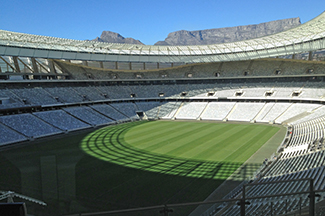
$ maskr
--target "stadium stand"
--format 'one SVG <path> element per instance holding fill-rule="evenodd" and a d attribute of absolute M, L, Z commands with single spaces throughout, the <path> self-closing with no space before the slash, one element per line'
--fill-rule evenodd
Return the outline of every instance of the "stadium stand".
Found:
<path fill-rule="evenodd" d="M 233 108 L 235 106 L 235 102 L 210 102 L 207 107 L 206 109 L 201 116 L 201 119 L 204 120 L 224 120 L 229 113 Z"/>
<path fill-rule="evenodd" d="M 237 103 L 231 113 L 227 116 L 228 120 L 233 121 L 244 121 L 248 122 L 254 119 L 257 114 L 258 114 L 265 104 L 263 103 L 248 103 L 245 102 L 241 103 Z"/>
<path fill-rule="evenodd" d="M 169 120 L 173 119 L 175 115 L 180 107 L 182 103 L 183 102 L 170 102 L 162 106 L 161 107 L 161 113 L 160 111 L 159 116 L 161 116 L 161 119 Z M 166 114 L 164 116 L 164 113 L 168 113 Z"/>
<path fill-rule="evenodd" d="M 62 130 L 63 131 L 69 131 L 82 129 L 90 127 L 91 126 L 75 118 L 62 110 L 52 110 L 54 111 L 35 112 L 34 115 L 54 126 Z"/>
<path fill-rule="evenodd" d="M 29 138 L 34 138 L 62 133 L 62 131 L 43 121 L 35 116 L 31 114 L 16 114 L 18 115 L 4 116 L 0 116 L 0 122 L 5 125 L 20 133 Z"/>
<path fill-rule="evenodd" d="M 32 88 L 14 89 L 10 89 L 11 92 L 15 95 L 19 97 L 21 101 L 22 101 L 26 104 L 34 105 L 53 104 L 59 103 L 58 102 L 55 98 L 39 87 L 34 87 L 36 88 Z"/>
<path fill-rule="evenodd" d="M 144 85 L 135 83 L 139 81 L 130 81 L 120 84 L 108 82 L 71 83 L 63 83 L 53 88 L 53 84 L 39 83 L 35 86 L 26 86 L 15 84 L 6 89 L 1 89 L 0 94 L 5 102 L 1 104 L 0 129 L 6 136 L 1 136 L 0 145 L 6 145 L 40 137 L 68 132 L 81 129 L 139 119 L 138 113 L 143 113 L 145 118 L 152 119 L 164 119 L 168 120 L 177 119 L 257 122 L 283 124 L 291 128 L 292 134 L 288 135 L 287 140 L 280 146 L 282 150 L 274 161 L 270 161 L 253 182 L 265 182 L 300 179 L 310 177 L 315 178 L 315 187 L 323 189 L 325 184 L 322 179 L 324 172 L 324 134 L 325 129 L 324 108 L 321 102 L 324 92 L 323 82 L 317 81 L 314 87 L 312 82 L 298 80 L 289 82 L 284 78 L 270 84 L 263 81 L 238 82 L 232 79 L 223 81 L 215 80 L 183 81 L 179 83 L 171 82 L 164 83 L 153 81 Z M 274 199 L 255 199 L 246 210 L 247 215 L 258 215 L 270 212 L 269 202 L 273 203 L 273 213 L 284 213 L 301 207 L 308 206 L 308 196 L 290 196 L 290 206 L 286 206 L 284 199 L 279 201 Z M 250 189 L 246 192 L 249 196 L 266 195 L 277 193 L 275 189 L 258 186 Z M 234 205 L 225 205 L 216 215 L 232 215 L 239 213 L 239 207 Z M 278 188 L 283 192 L 293 192 L 298 183 L 289 183 Z M 299 183 L 302 190 L 307 188 L 308 183 Z M 15 108 L 24 112 L 25 108 L 29 113 L 12 112 Z M 300 92 L 298 96 L 293 96 L 293 92 Z M 266 92 L 274 93 L 266 96 Z M 243 67 L 248 65 L 242 63 Z"/>
<path fill-rule="evenodd" d="M 136 106 L 140 109 L 138 110 L 145 112 L 146 115 L 148 119 L 158 119 L 158 115 L 160 107 L 163 104 L 159 102 L 136 102 Z"/>
<path fill-rule="evenodd" d="M 77 93 L 83 97 L 83 100 L 92 101 L 104 100 L 106 99 L 104 95 L 95 87 L 93 86 L 89 86 L 85 87 L 75 87 L 73 88 Z"/>
<path fill-rule="evenodd" d="M 24 106 L 24 104 L 23 100 L 11 92 L 10 90 L 6 89 L 1 89 L 0 93 L 0 97 L 3 98 L 8 99 L 8 102 L 6 103 L 2 103 L 0 104 L 0 108 L 3 109 L 11 107 L 17 107 Z"/>
<path fill-rule="evenodd" d="M 313 177 L 316 190 L 325 188 L 324 176 L 325 122 L 323 101 L 325 94 L 324 76 L 325 64 L 321 62 L 302 61 L 290 59 L 275 58 L 273 59 L 258 59 L 238 61 L 199 63 L 169 67 L 167 63 L 161 63 L 159 68 L 152 62 L 144 64 L 137 62 L 105 62 L 73 60 L 71 61 L 53 60 L 56 68 L 60 68 L 63 73 L 52 76 L 35 72 L 27 75 L 35 80 L 28 80 L 24 74 L 21 81 L 7 80 L 9 75 L 2 76 L 0 95 L 0 145 L 4 146 L 57 134 L 68 133 L 72 131 L 129 121 L 145 119 L 179 120 L 240 121 L 255 123 L 281 124 L 289 129 L 274 158 L 264 163 L 251 181 L 255 183 L 263 183 L 276 181 L 296 180 Z M 272 214 L 283 214 L 308 205 L 308 195 L 293 195 L 288 197 L 266 198 L 254 199 L 246 210 L 247 215 L 264 215 L 271 214 L 271 201 L 273 206 Z M 249 197 L 264 195 L 273 195 L 277 193 L 289 193 L 308 189 L 308 182 L 293 181 L 274 184 L 270 186 L 261 185 L 249 187 L 246 192 Z M 227 205 L 223 204 L 218 212 L 208 211 L 207 215 L 239 215 L 240 207 L 236 205 Z M 226 198 L 239 198 L 241 190 L 237 188 Z M 41 75 L 47 77 L 43 81 Z"/>
<path fill-rule="evenodd" d="M 290 103 L 275 103 L 269 111 L 265 114 L 261 120 L 263 121 L 272 122 L 288 109 L 292 104 Z"/>
<path fill-rule="evenodd" d="M 102 86 L 98 86 L 96 87 L 101 93 L 105 98 L 115 99 L 130 98 L 130 94 L 126 87 L 124 86 L 114 86 L 104 85 Z"/>
<path fill-rule="evenodd" d="M 303 113 L 306 113 L 311 112 L 315 109 L 319 108 L 320 106 L 321 105 L 313 104 L 292 104 L 283 114 L 276 119 L 275 118 L 275 122 L 283 123 L 283 122 L 287 121 L 291 118 L 299 115 Z"/>
<path fill-rule="evenodd" d="M 114 103 L 110 105 L 115 108 L 115 109 L 120 111 L 130 118 L 131 119 L 137 119 L 139 118 L 136 112 L 138 110 L 135 104 L 133 103 Z"/>
<path fill-rule="evenodd" d="M 105 116 L 99 113 L 88 107 L 71 107 L 67 108 L 63 108 L 63 110 L 77 118 L 93 126 L 103 125 L 108 124 L 112 122 L 112 120 Z"/>
<path fill-rule="evenodd" d="M 207 105 L 207 103 L 205 102 L 192 102 L 190 103 L 183 103 L 180 108 L 178 112 L 175 116 L 175 119 L 194 119 L 192 120 L 198 119 L 201 114 Z"/>
<path fill-rule="evenodd" d="M 116 121 L 120 121 L 124 120 L 129 119 L 129 117 L 123 114 L 117 110 L 110 106 L 106 104 L 99 104 L 95 105 L 91 105 L 90 107 L 95 110 L 104 115 L 107 116 L 112 119 Z"/>
<path fill-rule="evenodd" d="M 55 87 L 53 88 L 46 88 L 45 90 L 55 97 L 59 102 L 64 103 L 76 103 L 81 102 L 86 100 L 88 99 L 78 94 L 74 88 L 70 87 Z"/>
<path fill-rule="evenodd" d="M 5 125 L 0 124 L 1 135 L 0 138 L 0 145 L 4 145 L 12 143 L 19 142 L 27 140 L 27 138 L 14 130 L 10 129 L 10 128 L 5 126 Z"/>

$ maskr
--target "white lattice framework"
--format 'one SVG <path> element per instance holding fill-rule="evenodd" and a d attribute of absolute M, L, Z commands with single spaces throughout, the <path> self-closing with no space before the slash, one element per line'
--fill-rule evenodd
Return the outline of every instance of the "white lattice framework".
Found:
<path fill-rule="evenodd" d="M 271 35 L 254 39 L 228 43 L 208 45 L 182 46 L 158 46 L 110 43 L 65 39 L 45 36 L 41 36 L 0 30 L 0 56 L 14 56 L 57 59 L 81 60 L 102 61 L 149 62 L 164 62 L 168 63 L 179 62 L 187 63 L 206 62 L 235 61 L 290 55 L 318 50 L 325 49 L 325 12 L 317 17 L 299 26 L 286 31 Z"/>

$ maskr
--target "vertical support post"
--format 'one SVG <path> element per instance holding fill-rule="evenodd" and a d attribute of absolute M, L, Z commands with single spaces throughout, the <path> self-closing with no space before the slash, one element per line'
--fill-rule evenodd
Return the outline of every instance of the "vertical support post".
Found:
<path fill-rule="evenodd" d="M 88 61 L 84 60 L 83 59 L 82 63 L 84 66 L 88 66 Z"/>
<path fill-rule="evenodd" d="M 245 185 L 243 185 L 242 198 L 240 202 L 241 216 L 245 216 Z"/>
<path fill-rule="evenodd" d="M 311 51 L 309 51 L 308 60 L 311 61 L 312 59 L 313 52 Z"/>
<path fill-rule="evenodd" d="M 35 58 L 31 58 L 32 66 L 34 73 L 39 73 L 39 72 L 36 60 Z"/>
<path fill-rule="evenodd" d="M 16 71 L 20 73 L 21 72 L 20 69 L 18 61 L 18 57 L 14 56 L 13 55 L 13 60 Z"/>
<path fill-rule="evenodd" d="M 310 179 L 310 189 L 309 200 L 310 198 L 309 202 L 310 200 L 309 207 L 309 216 L 314 216 L 315 214 L 315 197 L 314 186 L 313 179 Z"/>
<path fill-rule="evenodd" d="M 301 215 L 302 205 L 301 207 L 302 203 L 302 198 L 300 196 L 299 203 L 299 215 Z"/>
<path fill-rule="evenodd" d="M 129 62 L 129 70 L 132 70 L 132 64 L 133 63 Z"/>
<path fill-rule="evenodd" d="M 56 72 L 53 60 L 49 59 L 48 61 L 49 65 L 50 73 L 54 73 L 55 75 Z"/>
<path fill-rule="evenodd" d="M 146 64 L 147 63 L 143 62 L 143 70 L 146 70 Z"/>
<path fill-rule="evenodd" d="M 159 62 L 157 62 L 157 69 L 159 69 Z"/>
<path fill-rule="evenodd" d="M 103 63 L 102 61 L 99 62 L 100 68 L 104 68 Z"/>
<path fill-rule="evenodd" d="M 116 60 L 115 64 L 115 68 L 117 71 L 118 67 L 118 62 Z"/>
<path fill-rule="evenodd" d="M 165 207 L 164 216 L 168 216 L 169 215 L 167 206 Z"/>

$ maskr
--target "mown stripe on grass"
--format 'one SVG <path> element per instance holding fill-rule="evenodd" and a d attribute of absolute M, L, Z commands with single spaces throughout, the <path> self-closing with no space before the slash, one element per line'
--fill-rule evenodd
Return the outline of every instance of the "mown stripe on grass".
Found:
<path fill-rule="evenodd" d="M 187 131 L 192 129 L 190 128 L 192 127 L 188 127 L 181 125 L 175 126 L 177 127 L 172 127 L 170 126 L 167 128 L 163 130 L 157 129 L 159 130 L 155 133 L 139 135 L 142 139 L 137 142 L 133 142 L 135 141 L 128 139 L 127 135 L 124 139 L 127 143 L 131 143 L 138 148 L 144 149 L 148 151 L 153 151 L 156 147 L 154 146 L 158 145 L 158 147 L 163 145 L 169 142 L 172 142 L 169 140 L 176 139 L 180 139 L 179 132 L 180 131 L 186 130 Z M 195 129 L 191 130 L 195 131 Z"/>
<path fill-rule="evenodd" d="M 156 144 L 143 150 L 154 152 L 161 154 L 167 154 L 168 156 L 168 152 L 174 151 L 180 146 L 184 145 L 192 140 L 196 139 L 196 137 L 200 137 L 200 136 L 202 132 L 207 130 L 207 129 L 211 126 L 202 124 L 198 127 L 183 127 L 182 130 L 177 131 L 177 136 L 173 136 L 173 137 L 168 136 L 163 140 L 165 141 L 157 142 L 151 141 Z M 170 155 L 177 156 L 178 152 L 174 152 L 176 153 Z"/>
<path fill-rule="evenodd" d="M 218 144 L 210 142 L 208 137 L 213 140 L 217 137 L 217 140 L 227 140 L 230 133 L 245 137 L 249 128 L 247 125 L 214 124 L 186 122 L 178 122 L 174 125 L 175 122 L 161 122 L 165 131 L 171 131 L 170 144 L 164 145 L 162 139 L 165 139 L 168 134 L 164 133 L 163 137 L 158 137 L 156 141 L 152 140 L 155 136 L 147 136 L 147 139 L 151 140 L 156 143 L 142 150 L 128 141 L 134 140 L 134 133 L 138 133 L 142 136 L 145 136 L 147 130 L 151 131 L 150 134 L 155 133 L 151 128 L 155 128 L 160 131 L 159 122 L 150 123 L 142 122 L 132 122 L 134 123 L 122 124 L 112 127 L 107 127 L 96 131 L 90 134 L 82 141 L 81 146 L 84 151 L 97 158 L 124 166 L 149 171 L 182 176 L 201 178 L 225 179 L 235 171 L 243 162 L 224 161 L 219 158 L 213 157 L 216 152 L 211 151 L 211 143 L 215 148 Z M 195 155 L 192 150 L 196 148 L 195 143 L 200 143 L 204 150 Z M 245 178 L 251 175 L 253 171 L 249 172 L 243 172 L 247 176 L 242 176 Z M 181 133 L 183 136 L 175 136 L 174 131 Z M 228 157 L 234 157 L 233 153 L 225 156 Z M 211 161 L 202 159 L 211 157 Z M 137 128 L 141 128 L 145 131 L 143 132 Z M 180 155 L 189 157 L 178 157 Z M 130 137 L 129 135 L 130 130 L 132 132 Z M 243 146 L 242 150 L 247 150 Z M 133 137 L 131 140 L 127 138 Z M 256 167 L 255 163 L 252 167 Z"/>
<path fill-rule="evenodd" d="M 235 151 L 236 151 L 237 147 L 241 145 L 244 138 L 250 136 L 249 131 L 250 133 L 251 129 L 248 124 L 245 126 L 241 125 L 241 127 L 236 127 L 228 131 L 227 135 L 221 135 L 217 141 L 213 144 L 212 145 L 208 145 L 206 149 L 198 154 L 197 153 L 196 158 L 210 158 L 208 159 L 214 158 L 218 160 L 224 161 L 227 157 Z M 237 162 L 245 162 L 243 161 L 238 161 L 237 159 Z"/>
<path fill-rule="evenodd" d="M 212 140 L 218 140 L 219 138 L 218 134 L 222 134 L 227 133 L 230 131 L 233 126 L 224 124 L 223 127 L 215 131 L 212 127 L 213 131 L 209 130 L 203 132 L 199 134 L 201 135 L 187 142 L 185 142 L 181 145 L 173 150 L 170 150 L 167 154 L 177 155 L 181 157 L 191 158 L 196 159 L 201 159 L 206 160 L 206 157 L 202 158 L 198 157 L 198 154 L 203 150 L 208 147 Z M 222 161 L 222 158 L 218 159 L 216 160 Z"/>
<path fill-rule="evenodd" d="M 256 133 L 255 136 L 253 136 L 249 139 L 242 145 L 238 148 L 230 155 L 224 160 L 228 161 L 239 160 L 243 160 L 245 161 L 255 152 L 271 137 L 274 133 L 271 134 L 272 131 L 268 128 L 264 128 L 264 130 L 261 130 L 262 128 L 257 131 L 258 130 L 253 130 L 257 132 Z"/>

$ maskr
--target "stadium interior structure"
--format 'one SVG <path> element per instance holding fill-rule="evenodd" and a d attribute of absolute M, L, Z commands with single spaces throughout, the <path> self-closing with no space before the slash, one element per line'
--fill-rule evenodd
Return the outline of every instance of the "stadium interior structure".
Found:
<path fill-rule="evenodd" d="M 325 189 L 324 175 L 325 121 L 325 63 L 322 58 L 322 53 L 325 48 L 325 12 L 314 19 L 300 26 L 277 34 L 255 39 L 225 44 L 198 46 L 154 46 L 123 44 L 111 44 L 88 41 L 80 41 L 40 36 L 4 31 L 0 31 L 0 144 L 4 147 L 12 146 L 45 137 L 68 133 L 78 130 L 131 121 L 149 119 L 239 122 L 277 124 L 287 127 L 287 133 L 278 149 L 275 156 L 271 158 L 253 178 L 251 182 L 264 184 L 251 185 L 246 191 L 246 199 L 250 198 L 250 205 L 246 206 L 246 215 L 279 214 L 295 213 L 301 208 L 308 207 L 310 200 L 305 192 L 310 190 L 309 178 L 313 179 L 314 191 L 321 191 Z M 235 204 L 219 203 L 203 209 L 201 215 L 239 215 L 240 207 Z M 241 197 L 242 187 L 236 187 L 225 199 L 234 199 Z M 324 192 L 319 192 L 318 204 L 324 200 Z M 265 183 L 273 184 L 266 188 Z M 282 194 L 281 198 L 272 196 Z"/>

